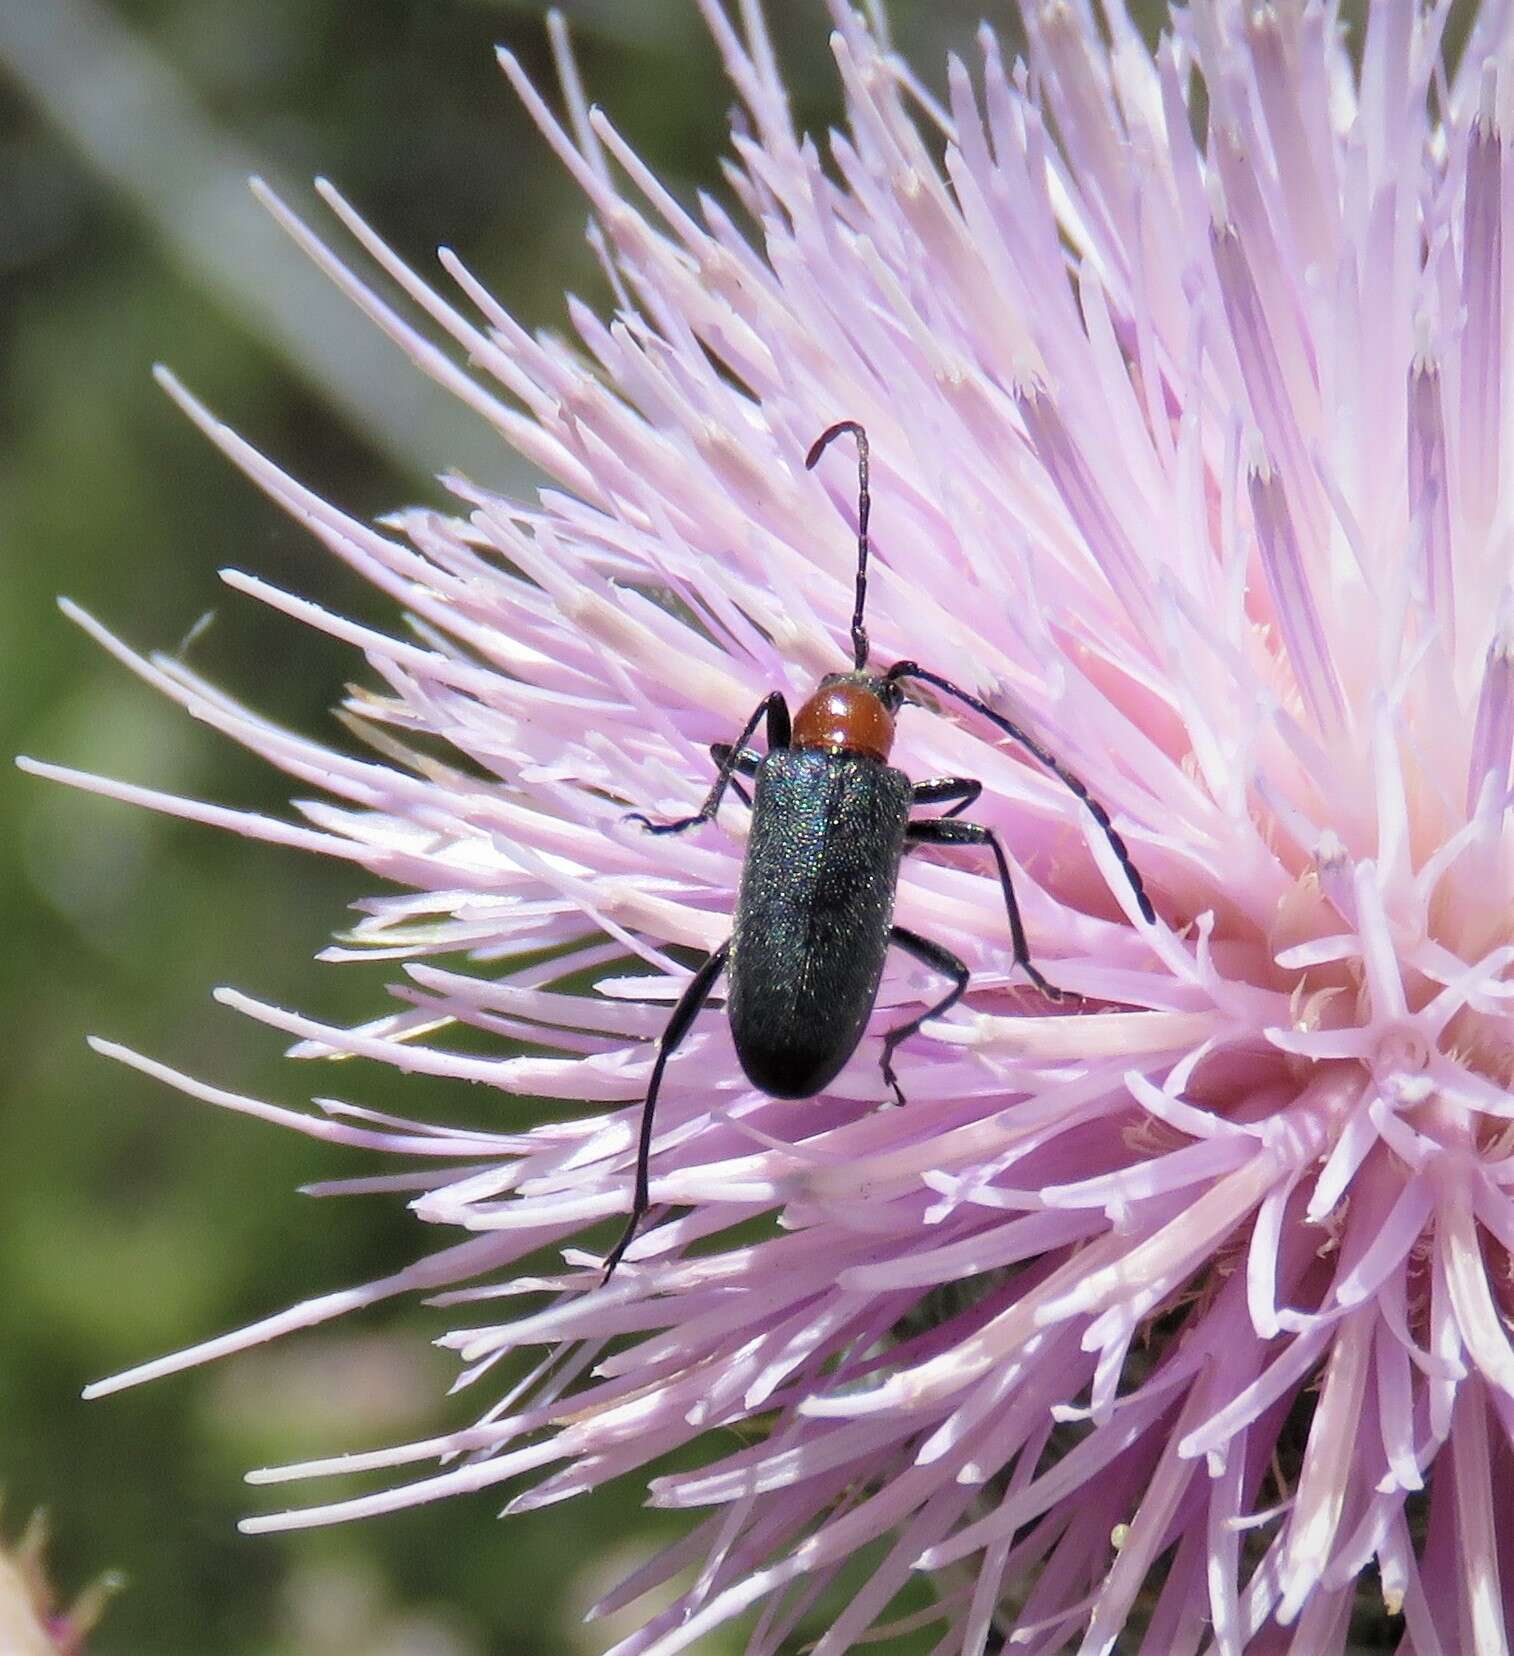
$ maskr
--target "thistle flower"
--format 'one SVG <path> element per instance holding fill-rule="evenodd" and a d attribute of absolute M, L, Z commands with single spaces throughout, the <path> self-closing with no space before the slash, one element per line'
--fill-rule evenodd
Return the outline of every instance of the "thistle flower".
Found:
<path fill-rule="evenodd" d="M 122 1581 L 113 1571 L 100 1575 L 66 1610 L 58 1603 L 48 1570 L 48 1525 L 44 1513 L 37 1512 L 27 1521 L 13 1546 L 0 1547 L 0 1647 L 10 1656 L 83 1656 L 86 1640 L 100 1620 L 112 1596 L 121 1589 Z"/>
<path fill-rule="evenodd" d="M 486 1086 L 483 1127 L 443 1128 L 326 1101 L 310 1116 L 234 1094 L 103 1042 L 102 1049 L 206 1102 L 398 1157 L 416 1216 L 463 1236 L 387 1279 L 325 1297 L 94 1388 L 104 1392 L 404 1293 L 437 1291 L 470 1320 L 449 1338 L 472 1384 L 525 1348 L 540 1362 L 468 1429 L 404 1447 L 255 1474 L 258 1482 L 375 1469 L 378 1492 L 250 1521 L 253 1531 L 317 1523 L 509 1484 L 513 1511 L 567 1498 L 696 1443 L 706 1464 L 653 1479 L 652 1500 L 703 1517 L 605 1602 L 615 1607 L 692 1568 L 692 1584 L 616 1651 L 670 1656 L 751 1611 L 751 1650 L 774 1653 L 817 1603 L 828 1656 L 877 1633 L 915 1571 L 934 1572 L 941 1651 L 1109 1649 L 1340 1651 L 1369 1569 L 1412 1651 L 1507 1650 L 1514 1570 L 1493 1495 L 1514 1475 L 1514 1126 L 1509 810 L 1514 696 L 1505 423 L 1508 4 L 1483 4 L 1454 68 L 1442 46 L 1449 7 L 1380 0 L 1352 40 L 1331 6 L 1196 4 L 1149 50 L 1117 1 L 1030 8 L 1028 64 L 1009 67 L 985 28 L 974 68 L 953 60 L 944 108 L 840 0 L 832 8 L 849 124 L 821 145 L 795 132 L 755 0 L 736 26 L 701 0 L 742 105 L 725 177 L 738 204 L 676 201 L 582 93 L 565 57 L 566 125 L 507 58 L 504 69 L 590 201 L 617 314 L 568 305 L 575 340 L 530 336 L 449 252 L 454 301 L 408 270 L 329 186 L 320 191 L 359 244 L 448 338 L 466 367 L 419 334 L 265 190 L 272 211 L 380 326 L 553 480 L 534 505 L 448 478 L 455 504 L 364 526 L 309 493 L 165 382 L 224 452 L 413 618 L 414 639 L 382 635 L 235 572 L 231 585 L 355 646 L 383 686 L 346 703 L 377 756 L 360 758 L 272 726 L 168 659 L 146 660 L 84 623 L 147 681 L 324 796 L 277 822 L 76 775 L 82 786 L 354 863 L 392 885 L 331 957 L 401 960 L 401 1012 L 346 1030 L 224 990 L 218 998 L 298 1040 L 297 1056 L 349 1054 Z M 899 1052 L 908 1108 L 883 1111 L 874 1040 L 820 1099 L 780 1103 L 743 1082 L 720 1017 L 708 1014 L 667 1073 L 651 1163 L 659 1214 L 603 1291 L 594 1223 L 625 1214 L 650 1049 L 698 951 L 724 940 L 747 824 L 738 805 L 685 841 L 643 836 L 625 812 L 684 813 L 708 785 L 708 753 L 772 687 L 796 697 L 846 660 L 854 504 L 844 456 L 803 471 L 809 441 L 840 417 L 865 422 L 874 450 L 874 649 L 943 668 L 1041 736 L 1111 809 L 1160 910 L 1150 925 L 1079 804 L 970 716 L 907 708 L 896 755 L 909 773 L 981 776 L 983 814 L 1014 852 L 1035 957 L 1091 1004 L 1053 1012 L 1013 974 L 996 882 L 971 865 L 911 859 L 897 912 L 965 957 L 971 997 Z M 888 1024 L 935 988 L 907 964 L 884 980 Z M 499 1036 L 499 1052 L 466 1056 L 446 1035 L 458 1023 Z M 566 1102 L 566 1119 L 531 1127 L 530 1094 Z"/>

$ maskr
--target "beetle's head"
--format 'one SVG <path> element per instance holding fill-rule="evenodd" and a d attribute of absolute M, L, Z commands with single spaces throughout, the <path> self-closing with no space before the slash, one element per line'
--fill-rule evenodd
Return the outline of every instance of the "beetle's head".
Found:
<path fill-rule="evenodd" d="M 882 674 L 876 674 L 863 670 L 853 670 L 848 672 L 827 674 L 821 679 L 820 690 L 828 690 L 836 686 L 845 686 L 852 690 L 870 695 L 882 704 L 885 711 L 891 715 L 897 712 L 904 699 L 900 683 Z"/>
<path fill-rule="evenodd" d="M 856 670 L 826 675 L 813 695 L 801 706 L 794 720 L 791 744 L 800 749 L 857 753 L 886 762 L 893 740 L 893 716 L 903 699 L 897 683 L 882 676 Z"/>

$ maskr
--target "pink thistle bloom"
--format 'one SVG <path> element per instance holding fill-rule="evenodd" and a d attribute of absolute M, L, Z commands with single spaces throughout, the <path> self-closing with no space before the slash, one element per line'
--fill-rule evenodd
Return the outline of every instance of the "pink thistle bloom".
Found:
<path fill-rule="evenodd" d="M 165 380 L 222 451 L 414 619 L 408 639 L 372 631 L 238 572 L 229 583 L 360 650 L 383 687 L 347 702 L 376 750 L 364 760 L 272 726 L 167 658 L 144 659 L 84 621 L 135 672 L 320 795 L 280 822 L 37 766 L 94 790 L 354 863 L 392 885 L 331 957 L 403 961 L 402 1011 L 350 1030 L 221 991 L 309 1057 L 346 1053 L 492 1088 L 480 1128 L 443 1128 L 325 1101 L 307 1115 L 231 1093 L 104 1042 L 102 1049 L 206 1102 L 397 1158 L 417 1217 L 462 1237 L 385 1280 L 334 1293 L 92 1388 L 103 1393 L 417 1290 L 469 1309 L 452 1345 L 471 1383 L 523 1347 L 541 1361 L 469 1429 L 398 1448 L 255 1474 L 259 1483 L 376 1469 L 379 1492 L 250 1521 L 251 1531 L 313 1525 L 509 1484 L 513 1511 L 567 1498 L 703 1439 L 707 1464 L 652 1480 L 654 1503 L 692 1510 L 688 1534 L 608 1598 L 607 1610 L 677 1576 L 685 1590 L 615 1651 L 670 1656 L 748 1612 L 752 1652 L 775 1653 L 819 1603 L 825 1656 L 898 1624 L 891 1603 L 917 1570 L 936 1571 L 941 1650 L 1140 1651 L 1342 1651 L 1367 1572 L 1414 1653 L 1508 1650 L 1514 1575 L 1506 1502 L 1514 1467 L 1514 979 L 1508 902 L 1514 706 L 1504 212 L 1514 193 L 1503 145 L 1514 9 L 1484 3 L 1453 74 L 1441 50 L 1449 6 L 1382 0 L 1349 42 L 1333 6 L 1197 4 L 1150 51 L 1116 0 L 1099 28 L 1079 0 L 1029 10 L 1029 66 L 1008 68 L 988 30 L 941 108 L 840 0 L 833 43 L 850 119 L 823 147 L 795 132 L 754 0 L 738 33 L 715 0 L 700 0 L 744 107 L 725 174 L 746 215 L 676 202 L 566 75 L 566 125 L 506 59 L 504 68 L 589 200 L 619 308 L 612 322 L 570 302 L 575 342 L 527 334 L 450 253 L 451 299 L 403 266 L 340 196 L 320 188 L 348 232 L 457 348 L 438 350 L 266 191 L 270 209 L 380 326 L 553 480 L 534 505 L 449 479 L 453 510 L 410 509 L 371 529 L 309 493 Z M 1109 808 L 1157 902 L 1147 925 L 1105 840 L 1078 801 L 969 713 L 906 707 L 894 757 L 911 776 L 980 776 L 979 814 L 1013 851 L 1034 958 L 1090 1004 L 1052 1012 L 1013 969 L 998 882 L 974 860 L 910 859 L 896 912 L 973 968 L 969 999 L 899 1050 L 907 1108 L 883 1110 L 877 1037 L 938 993 L 920 967 L 890 969 L 871 1039 L 821 1098 L 777 1102 L 744 1082 L 719 1013 L 707 1013 L 667 1071 L 650 1166 L 657 1212 L 604 1290 L 598 1262 L 630 1202 L 636 1131 L 656 1040 L 689 973 L 669 952 L 725 940 L 748 821 L 739 803 L 683 839 L 647 837 L 624 814 L 692 811 L 710 781 L 708 754 L 771 688 L 796 701 L 848 658 L 855 478 L 840 448 L 805 473 L 809 442 L 844 417 L 873 438 L 874 652 L 943 670 L 1037 733 Z M 499 1055 L 465 1056 L 445 1036 L 459 1022 L 502 1037 Z M 533 1094 L 571 1104 L 568 1119 L 528 1127 Z M 452 763 L 413 750 L 411 737 L 444 738 Z"/>
<path fill-rule="evenodd" d="M 13 1546 L 0 1544 L 0 1649 L 8 1656 L 84 1656 L 87 1640 L 103 1616 L 109 1601 L 124 1583 L 113 1571 L 101 1575 L 65 1609 L 50 1579 L 48 1563 L 48 1526 L 45 1514 L 38 1512 L 27 1522 Z"/>

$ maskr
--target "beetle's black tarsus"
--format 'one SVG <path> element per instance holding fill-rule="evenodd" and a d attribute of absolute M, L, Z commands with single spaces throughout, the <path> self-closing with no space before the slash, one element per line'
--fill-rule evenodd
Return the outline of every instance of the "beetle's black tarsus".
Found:
<path fill-rule="evenodd" d="M 728 941 L 715 950 L 693 975 L 679 999 L 659 1040 L 659 1048 L 650 1079 L 641 1121 L 632 1209 L 624 1231 L 604 1262 L 602 1284 L 608 1282 L 633 1239 L 641 1221 L 650 1208 L 649 1187 L 649 1160 L 656 1102 L 667 1062 L 688 1032 L 697 1014 L 709 997 L 726 963 L 729 947 Z"/>
<path fill-rule="evenodd" d="M 870 650 L 868 636 L 863 625 L 869 548 L 870 489 L 869 484 L 869 445 L 864 427 L 857 421 L 845 420 L 828 427 L 809 449 L 805 463 L 807 469 L 813 469 L 827 446 L 840 435 L 851 434 L 855 438 L 858 456 L 858 489 L 857 530 L 858 562 L 855 580 L 854 610 L 850 629 L 854 655 L 854 670 L 861 671 L 866 667 Z"/>
<path fill-rule="evenodd" d="M 994 831 L 980 824 L 960 822 L 943 817 L 910 822 L 906 831 L 908 842 L 915 845 L 987 845 L 995 857 L 1011 933 L 1014 961 L 1043 995 L 1056 1002 L 1083 1000 L 1076 992 L 1062 989 L 1050 983 L 1032 962 L 1007 859 Z"/>
<path fill-rule="evenodd" d="M 787 702 L 781 692 L 771 692 L 754 709 L 736 742 L 732 744 L 717 744 L 724 757 L 717 759 L 718 771 L 716 779 L 699 810 L 690 816 L 665 822 L 654 821 L 641 812 L 629 812 L 625 820 L 637 822 L 647 831 L 658 835 L 679 833 L 713 819 L 734 772 L 754 774 L 759 757 L 745 746 L 760 724 L 765 722 L 769 751 L 776 751 L 789 746 L 791 724 Z M 748 758 L 753 762 L 751 770 L 746 769 Z"/>
<path fill-rule="evenodd" d="M 1082 781 L 1047 749 L 1021 727 L 993 709 L 984 701 L 945 677 L 923 668 L 913 661 L 906 660 L 895 663 L 884 676 L 888 681 L 896 683 L 908 679 L 915 680 L 953 697 L 986 718 L 1027 751 L 1045 768 L 1057 777 L 1089 810 L 1116 856 L 1136 898 L 1142 918 L 1149 924 L 1155 924 L 1156 915 L 1139 873 L 1120 834 L 1114 828 L 1107 811 L 1090 793 Z"/>
<path fill-rule="evenodd" d="M 943 1014 L 959 1001 L 969 985 L 970 972 L 964 963 L 946 948 L 898 925 L 893 925 L 888 939 L 923 964 L 954 980 L 949 992 L 919 1015 L 896 1027 L 885 1035 L 882 1049 L 881 1068 L 885 1082 L 894 1091 L 896 1104 L 903 1106 L 907 1101 L 898 1081 L 892 1061 L 895 1048 L 919 1030 L 925 1022 Z"/>

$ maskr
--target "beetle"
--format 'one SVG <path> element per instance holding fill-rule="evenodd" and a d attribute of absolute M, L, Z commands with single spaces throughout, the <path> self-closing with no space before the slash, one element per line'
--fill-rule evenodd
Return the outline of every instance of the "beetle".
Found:
<path fill-rule="evenodd" d="M 1148 924 L 1156 918 L 1140 874 L 1107 813 L 1075 775 L 1024 730 L 952 681 L 905 659 L 880 674 L 868 672 L 870 645 L 864 622 L 869 551 L 869 444 L 862 424 L 845 419 L 822 431 L 805 458 L 811 470 L 831 443 L 845 434 L 855 438 L 858 461 L 857 563 L 852 624 L 853 670 L 826 675 L 792 718 L 783 692 L 773 690 L 758 703 L 735 742 L 711 746 L 717 777 L 697 812 L 659 823 L 638 812 L 628 816 L 653 834 L 679 834 L 713 819 L 729 787 L 750 806 L 752 818 L 730 937 L 692 975 L 663 1030 L 643 1106 L 632 1208 L 624 1231 L 603 1265 L 608 1282 L 650 1208 L 649 1163 L 655 1108 L 666 1067 L 723 972 L 729 976 L 728 1015 L 737 1057 L 749 1082 L 771 1097 L 810 1098 L 830 1083 L 856 1051 L 873 1008 L 890 944 L 949 979 L 951 988 L 924 1011 L 885 1033 L 881 1059 L 882 1076 L 900 1105 L 906 1102 L 892 1063 L 898 1045 L 956 1004 L 968 987 L 971 972 L 955 953 L 892 921 L 902 855 L 919 846 L 986 846 L 996 862 L 1016 964 L 1050 1001 L 1082 999 L 1050 983 L 1031 960 L 1007 858 L 992 828 L 959 819 L 983 791 L 979 779 L 944 776 L 914 783 L 888 760 L 905 684 L 911 681 L 953 698 L 994 724 L 1062 782 L 1090 811 L 1116 856 Z M 913 806 L 947 804 L 941 815 L 911 818 Z M 766 753 L 748 747 L 760 724 L 765 727 Z M 736 777 L 755 781 L 750 796 Z"/>

